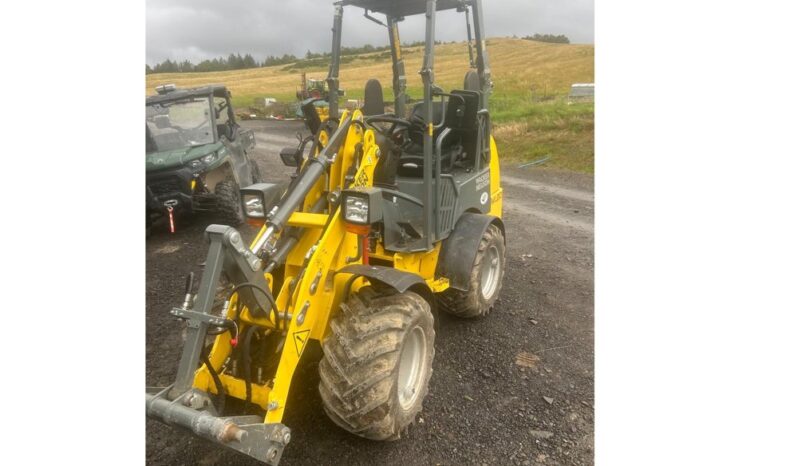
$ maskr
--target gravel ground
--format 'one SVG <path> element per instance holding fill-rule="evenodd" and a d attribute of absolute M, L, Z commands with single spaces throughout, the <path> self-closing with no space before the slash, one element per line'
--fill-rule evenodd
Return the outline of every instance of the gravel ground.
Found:
<path fill-rule="evenodd" d="M 593 176 L 538 169 L 518 169 L 502 167 L 504 190 L 504 218 L 507 228 L 507 271 L 501 297 L 493 313 L 481 320 L 467 321 L 441 315 L 430 387 L 420 419 L 405 438 L 393 443 L 370 442 L 344 432 L 325 417 L 318 392 L 317 364 L 321 356 L 319 347 L 310 345 L 296 374 L 283 423 L 292 429 L 292 440 L 285 451 L 280 465 L 319 464 L 442 464 L 593 464 L 594 433 L 593 218 Z M 212 219 L 199 217 L 179 220 L 176 235 L 157 230 L 147 241 L 147 330 L 146 379 L 148 386 L 163 386 L 172 382 L 182 346 L 180 325 L 166 313 L 181 302 L 185 276 L 190 270 L 199 273 L 208 247 L 201 234 Z M 201 464 L 257 465 L 254 460 L 148 419 L 147 424 L 147 463 L 156 465 Z M 281 147 L 297 144 L 293 134 L 302 129 L 301 123 L 251 121 L 242 123 L 256 130 L 257 146 L 254 155 L 267 181 L 283 181 L 290 170 L 282 166 L 277 153 Z M 253 237 L 255 230 L 243 225 L 243 236 Z"/>

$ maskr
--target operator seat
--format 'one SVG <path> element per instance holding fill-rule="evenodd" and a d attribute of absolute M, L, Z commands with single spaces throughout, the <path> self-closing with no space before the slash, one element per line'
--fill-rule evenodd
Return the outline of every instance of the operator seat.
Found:
<path fill-rule="evenodd" d="M 364 104 L 361 110 L 364 116 L 368 116 L 381 115 L 385 113 L 385 107 L 382 88 L 380 81 L 376 79 L 369 79 L 365 85 L 364 98 Z"/>
<path fill-rule="evenodd" d="M 375 132 L 375 141 L 380 149 L 380 155 L 376 164 L 374 172 L 374 185 L 380 187 L 392 189 L 396 189 L 396 178 L 399 159 L 401 152 L 400 148 L 391 140 L 378 132 Z M 364 103 L 360 110 L 365 117 L 385 114 L 385 106 L 381 84 L 379 80 L 375 79 L 369 79 L 366 84 L 364 94 Z"/>

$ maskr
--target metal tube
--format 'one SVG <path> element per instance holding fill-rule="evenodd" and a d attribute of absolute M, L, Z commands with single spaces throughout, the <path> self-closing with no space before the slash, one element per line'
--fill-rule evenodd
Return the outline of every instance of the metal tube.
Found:
<path fill-rule="evenodd" d="M 325 174 L 327 169 L 335 157 L 340 146 L 345 138 L 352 120 L 350 116 L 340 124 L 331 137 L 328 143 L 317 156 L 308 160 L 304 169 L 294 183 L 291 189 L 286 192 L 275 210 L 269 216 L 267 220 L 268 228 L 253 247 L 252 252 L 257 254 L 265 245 L 276 231 L 282 230 L 286 222 L 303 201 L 320 177 Z"/>
<path fill-rule="evenodd" d="M 334 23 L 332 31 L 333 33 L 331 57 L 331 63 L 329 69 L 327 80 L 329 93 L 328 97 L 329 105 L 329 112 L 330 118 L 338 118 L 338 100 L 339 74 L 341 43 L 343 6 L 338 3 L 335 7 Z"/>
<path fill-rule="evenodd" d="M 405 104 L 406 102 L 406 80 L 404 62 L 401 56 L 401 45 L 398 28 L 398 21 L 392 17 L 388 17 L 388 27 L 393 66 L 393 84 L 395 115 L 403 118 L 406 114 Z"/>
<path fill-rule="evenodd" d="M 485 37 L 483 17 L 483 12 L 481 0 L 473 0 L 472 8 L 474 23 L 474 29 L 477 48 L 477 70 L 480 77 L 481 88 L 480 107 L 484 110 L 488 110 L 488 98 L 491 92 L 492 85 L 491 76 L 491 71 L 487 54 L 485 47 Z"/>
<path fill-rule="evenodd" d="M 434 55 L 436 0 L 427 0 L 425 46 L 425 53 L 421 73 L 424 86 L 424 94 L 425 114 L 427 126 L 424 136 L 424 163 L 423 168 L 424 190 L 423 206 L 424 222 L 425 250 L 432 249 L 433 240 L 432 235 L 433 211 L 432 207 L 433 197 L 432 163 L 433 149 L 433 120 L 434 116 L 432 88 L 434 80 Z"/>

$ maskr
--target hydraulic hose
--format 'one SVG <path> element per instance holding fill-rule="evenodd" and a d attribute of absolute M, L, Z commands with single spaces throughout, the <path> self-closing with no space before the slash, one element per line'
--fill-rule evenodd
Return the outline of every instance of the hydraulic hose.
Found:
<path fill-rule="evenodd" d="M 279 327 L 280 322 L 279 311 L 275 301 L 271 293 L 256 284 L 250 282 L 246 282 L 235 286 L 229 295 L 229 299 L 242 288 L 253 288 L 261 292 L 267 299 L 270 302 L 275 321 L 275 327 Z M 255 303 L 265 315 L 268 313 L 255 299 Z M 236 320 L 240 319 L 240 307 L 238 307 L 236 315 Z"/>
<path fill-rule="evenodd" d="M 219 400 L 217 410 L 219 415 L 221 416 L 224 410 L 226 399 L 226 392 L 217 372 L 213 367 L 209 360 L 208 354 L 210 350 L 210 347 L 201 353 L 201 360 L 205 365 L 207 367 L 217 389 L 218 398 Z"/>
<path fill-rule="evenodd" d="M 251 388 L 251 360 L 250 353 L 252 336 L 257 330 L 257 326 L 250 326 L 245 332 L 242 352 L 243 350 L 243 357 L 244 379 L 246 391 L 246 402 L 251 403 L 252 386 Z"/>

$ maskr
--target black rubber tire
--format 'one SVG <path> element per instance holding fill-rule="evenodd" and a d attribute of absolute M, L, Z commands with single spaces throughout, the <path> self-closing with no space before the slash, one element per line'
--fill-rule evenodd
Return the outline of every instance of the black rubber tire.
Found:
<path fill-rule="evenodd" d="M 481 238 L 469 281 L 469 291 L 465 292 L 454 288 L 450 288 L 437 295 L 440 306 L 447 313 L 463 318 L 475 318 L 485 316 L 490 313 L 500 293 L 506 266 L 504 237 L 501 230 L 495 225 L 490 225 Z M 498 283 L 493 293 L 489 296 L 483 296 L 481 283 L 482 263 L 487 251 L 493 246 L 498 250 L 498 257 L 500 264 L 498 272 Z"/>
<path fill-rule="evenodd" d="M 423 401 L 427 393 L 434 355 L 434 322 L 429 303 L 416 293 L 410 292 L 380 295 L 372 287 L 365 287 L 350 296 L 330 322 L 330 333 L 323 343 L 324 355 L 319 365 L 320 382 L 319 388 L 325 411 L 331 420 L 344 429 L 359 436 L 374 440 L 397 440 L 421 410 Z M 403 408 L 399 401 L 398 386 L 400 359 L 407 338 L 417 327 L 422 330 L 426 351 L 419 374 L 419 389 L 407 408 Z"/>
<path fill-rule="evenodd" d="M 258 164 L 250 157 L 248 160 L 252 177 L 252 183 L 254 184 L 261 183 L 263 180 L 262 176 L 260 172 Z"/>
<path fill-rule="evenodd" d="M 244 220 L 240 196 L 239 187 L 233 178 L 230 178 L 218 183 L 215 188 L 215 194 L 217 198 L 217 213 L 221 221 L 226 224 L 233 226 L 240 225 Z"/>

